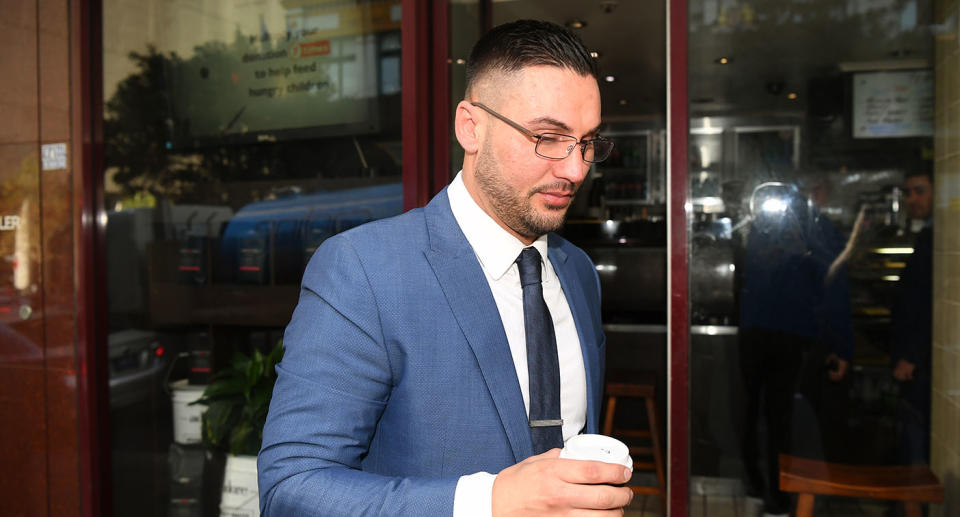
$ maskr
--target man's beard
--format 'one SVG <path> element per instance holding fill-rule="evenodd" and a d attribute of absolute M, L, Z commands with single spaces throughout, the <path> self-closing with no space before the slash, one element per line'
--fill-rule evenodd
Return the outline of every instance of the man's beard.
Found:
<path fill-rule="evenodd" d="M 475 175 L 479 187 L 483 192 L 496 216 L 506 225 L 520 235 L 533 239 L 550 232 L 558 230 L 563 224 L 569 204 L 561 208 L 547 206 L 548 214 L 542 214 L 535 209 L 532 203 L 532 197 L 539 191 L 559 191 L 575 193 L 579 185 L 564 181 L 535 186 L 525 193 L 519 192 L 511 187 L 503 178 L 502 169 L 497 162 L 492 151 L 485 147 L 477 156 Z"/>

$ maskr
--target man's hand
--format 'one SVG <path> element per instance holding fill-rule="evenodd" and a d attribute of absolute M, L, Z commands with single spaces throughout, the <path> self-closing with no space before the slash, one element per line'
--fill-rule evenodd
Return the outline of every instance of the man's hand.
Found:
<path fill-rule="evenodd" d="M 492 503 L 493 517 L 541 515 L 622 515 L 622 508 L 631 502 L 633 495 L 629 488 L 613 486 L 626 483 L 630 478 L 630 471 L 621 465 L 594 461 L 559 459 L 560 449 L 554 449 L 502 470 L 497 476 L 493 486 Z"/>
<path fill-rule="evenodd" d="M 913 377 L 916 365 L 904 359 L 900 359 L 894 368 L 893 375 L 896 380 L 903 382 L 913 380 Z"/>

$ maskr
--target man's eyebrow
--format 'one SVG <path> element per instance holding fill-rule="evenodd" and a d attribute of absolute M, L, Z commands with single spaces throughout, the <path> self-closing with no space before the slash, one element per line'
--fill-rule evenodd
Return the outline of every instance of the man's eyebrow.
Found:
<path fill-rule="evenodd" d="M 556 119 L 549 117 L 540 117 L 529 122 L 529 125 L 533 126 L 542 125 L 547 125 L 557 127 L 557 128 L 566 132 L 572 132 L 572 128 L 565 123 Z M 601 123 L 589 131 L 584 134 L 589 135 L 596 135 L 600 130 L 604 123 Z"/>
<path fill-rule="evenodd" d="M 562 130 L 568 132 L 572 129 L 565 123 L 556 119 L 549 117 L 540 117 L 529 122 L 529 125 L 537 126 L 538 125 L 547 125 L 556 127 Z"/>

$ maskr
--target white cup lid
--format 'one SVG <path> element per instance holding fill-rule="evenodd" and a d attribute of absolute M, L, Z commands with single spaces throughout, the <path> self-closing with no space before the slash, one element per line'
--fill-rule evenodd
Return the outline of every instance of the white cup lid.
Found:
<path fill-rule="evenodd" d="M 566 443 L 560 454 L 560 458 L 571 459 L 600 461 L 610 463 L 620 464 L 632 470 L 633 462 L 627 446 L 619 440 L 604 435 L 594 434 L 582 434 L 570 438 Z"/>

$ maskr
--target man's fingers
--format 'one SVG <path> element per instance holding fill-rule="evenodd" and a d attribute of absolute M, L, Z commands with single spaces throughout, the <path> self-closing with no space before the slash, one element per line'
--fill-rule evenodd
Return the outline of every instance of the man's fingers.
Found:
<path fill-rule="evenodd" d="M 631 476 L 631 471 L 622 465 L 596 461 L 558 459 L 556 465 L 558 477 L 564 482 L 578 484 L 607 484 L 611 485 L 622 484 L 628 481 Z"/>
<path fill-rule="evenodd" d="M 597 510 L 615 510 L 629 505 L 633 497 L 633 493 L 630 488 L 607 485 L 571 485 L 566 487 L 564 495 L 569 505 L 574 508 Z"/>
<path fill-rule="evenodd" d="M 587 510 L 575 509 L 563 514 L 564 516 L 571 517 L 619 517 L 624 515 L 623 509 L 599 510 Z"/>

